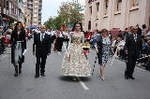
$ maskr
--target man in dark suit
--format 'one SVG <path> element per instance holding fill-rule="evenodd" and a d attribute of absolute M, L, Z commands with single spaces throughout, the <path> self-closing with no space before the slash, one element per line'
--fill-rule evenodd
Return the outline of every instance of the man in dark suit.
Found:
<path fill-rule="evenodd" d="M 35 74 L 35 78 L 39 77 L 39 71 L 41 74 L 41 76 L 45 76 L 44 71 L 45 73 L 45 67 L 47 56 L 48 55 L 51 53 L 51 40 L 49 35 L 45 33 L 46 28 L 43 26 L 40 28 L 41 33 L 40 31 L 40 33 L 34 34 L 34 38 L 33 49 L 33 53 L 36 57 L 36 67 Z"/>
<path fill-rule="evenodd" d="M 134 80 L 135 78 L 133 76 L 134 69 L 136 64 L 136 60 L 140 51 L 141 51 L 142 45 L 142 40 L 140 35 L 138 33 L 137 35 L 138 28 L 134 26 L 133 26 L 130 31 L 127 37 L 126 36 L 125 50 L 128 58 L 127 61 L 126 66 L 127 64 L 125 72 L 125 79 L 132 79 Z"/>

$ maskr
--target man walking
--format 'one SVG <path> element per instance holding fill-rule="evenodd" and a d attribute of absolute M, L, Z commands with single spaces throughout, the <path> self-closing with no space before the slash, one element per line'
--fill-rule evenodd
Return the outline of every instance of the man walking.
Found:
<path fill-rule="evenodd" d="M 126 66 L 125 75 L 125 79 L 132 79 L 134 80 L 135 78 L 133 76 L 134 69 L 136 64 L 136 60 L 140 51 L 141 51 L 142 45 L 142 40 L 140 35 L 138 33 L 137 35 L 138 28 L 136 27 L 132 27 L 130 31 L 128 36 L 126 37 L 125 50 L 127 54 L 128 57 Z"/>
<path fill-rule="evenodd" d="M 41 74 L 41 76 L 45 76 L 45 67 L 47 56 L 48 55 L 51 53 L 51 40 L 49 35 L 45 33 L 46 28 L 45 28 L 43 25 L 40 29 L 41 32 L 34 35 L 33 51 L 33 53 L 36 57 L 36 65 L 35 74 L 35 78 L 39 77 L 39 71 Z"/>

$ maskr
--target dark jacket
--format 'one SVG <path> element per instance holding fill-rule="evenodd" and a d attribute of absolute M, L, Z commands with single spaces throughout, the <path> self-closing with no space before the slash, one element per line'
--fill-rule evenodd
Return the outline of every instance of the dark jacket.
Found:
<path fill-rule="evenodd" d="M 138 33 L 137 35 L 137 39 L 135 42 L 134 37 L 132 33 L 128 33 L 130 34 L 126 37 L 125 50 L 129 51 L 128 52 L 128 54 L 132 55 L 136 55 L 136 57 L 137 57 L 139 53 L 142 49 L 142 39 L 140 35 Z"/>
<path fill-rule="evenodd" d="M 50 54 L 51 52 L 51 41 L 52 41 L 49 35 L 47 34 L 46 33 L 42 42 L 40 40 L 40 33 L 37 34 L 35 34 L 34 37 L 33 50 L 33 52 L 36 52 L 36 57 L 41 56 L 47 56 L 49 52 Z"/>
<path fill-rule="evenodd" d="M 25 31 L 23 28 L 18 36 L 18 32 L 17 34 L 18 31 L 17 30 L 13 30 L 11 36 L 11 63 L 14 63 L 14 52 L 17 41 L 21 41 L 22 43 L 21 44 L 22 50 L 22 54 L 23 52 L 26 48 L 26 40 Z M 20 62 L 23 63 L 24 61 L 24 56 L 22 56 L 22 58 Z"/>

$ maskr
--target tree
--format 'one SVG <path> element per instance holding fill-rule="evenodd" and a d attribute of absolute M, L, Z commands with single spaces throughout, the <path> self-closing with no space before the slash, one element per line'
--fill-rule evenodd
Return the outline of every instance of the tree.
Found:
<path fill-rule="evenodd" d="M 84 10 L 82 5 L 78 3 L 80 2 L 77 1 L 74 1 L 70 2 L 62 2 L 60 8 L 59 6 L 58 15 L 57 17 L 53 17 L 49 18 L 49 20 L 43 24 L 48 28 L 59 29 L 60 29 L 62 25 L 65 25 L 63 24 L 67 25 L 75 23 L 77 21 L 82 21 L 83 19 L 83 15 L 84 17 L 83 13 L 80 13 Z"/>
<path fill-rule="evenodd" d="M 48 19 L 49 20 L 44 23 L 44 25 L 47 27 L 45 28 L 54 29 L 57 30 L 55 29 L 60 29 L 62 22 L 61 23 L 62 20 L 59 16 L 57 17 L 51 17 Z"/>
<path fill-rule="evenodd" d="M 76 22 L 77 21 L 82 21 L 83 19 L 83 14 L 81 12 L 84 10 L 82 5 L 80 4 L 78 3 L 80 2 L 74 1 L 70 2 L 64 2 L 62 3 L 58 12 L 60 17 L 61 17 L 65 24 L 72 24 Z"/>

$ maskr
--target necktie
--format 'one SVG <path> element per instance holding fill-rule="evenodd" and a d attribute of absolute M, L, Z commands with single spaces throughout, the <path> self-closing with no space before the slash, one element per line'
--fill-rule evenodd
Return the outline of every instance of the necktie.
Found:
<path fill-rule="evenodd" d="M 41 34 L 41 43 L 43 40 L 43 36 L 45 35 Z"/>

